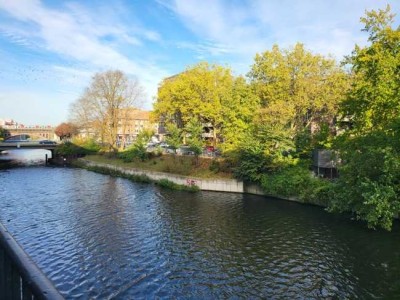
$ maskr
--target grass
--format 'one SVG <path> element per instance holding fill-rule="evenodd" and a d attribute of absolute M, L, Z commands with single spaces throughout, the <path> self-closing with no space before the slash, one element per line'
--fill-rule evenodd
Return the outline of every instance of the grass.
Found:
<path fill-rule="evenodd" d="M 111 175 L 109 176 L 124 178 L 134 182 L 145 183 L 153 183 L 167 189 L 182 191 L 192 192 L 196 192 L 200 191 L 199 187 L 195 185 L 188 186 L 175 183 L 167 179 L 154 180 L 150 179 L 147 175 L 141 175 L 127 174 L 121 171 L 99 166 L 87 166 L 82 163 L 76 162 L 73 164 L 77 167 L 84 168 L 90 171 L 106 175 Z"/>
<path fill-rule="evenodd" d="M 196 192 L 200 190 L 198 186 L 194 185 L 189 186 L 177 184 L 167 179 L 162 179 L 157 181 L 154 183 L 162 187 L 174 190 L 179 190 L 191 192 Z"/>
<path fill-rule="evenodd" d="M 159 172 L 164 172 L 168 173 L 207 179 L 224 179 L 233 178 L 232 173 L 218 172 L 210 170 L 210 165 L 212 164 L 212 160 L 207 158 L 199 158 L 196 162 L 196 158 L 191 156 L 175 156 L 166 154 L 146 161 L 123 162 L 123 160 L 116 158 L 111 158 L 101 155 L 89 155 L 84 158 L 87 160 L 100 163 L 105 163 L 124 168 L 126 169 L 133 168 Z"/>

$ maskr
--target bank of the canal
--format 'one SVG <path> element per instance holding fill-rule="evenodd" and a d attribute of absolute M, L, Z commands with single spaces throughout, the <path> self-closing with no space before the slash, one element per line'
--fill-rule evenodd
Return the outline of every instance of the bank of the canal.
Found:
<path fill-rule="evenodd" d="M 71 162 L 71 165 L 86 168 L 90 170 L 103 172 L 104 170 L 108 170 L 116 174 L 125 174 L 129 176 L 136 176 L 139 178 L 147 177 L 152 181 L 157 183 L 163 180 L 167 180 L 180 186 L 187 187 L 195 187 L 203 191 L 229 192 L 232 193 L 242 193 L 265 196 L 272 197 L 271 195 L 267 195 L 260 186 L 254 184 L 250 184 L 234 179 L 214 179 L 199 178 L 191 176 L 185 176 L 162 172 L 158 172 L 135 168 L 124 167 L 109 163 L 103 163 L 84 158 L 80 158 Z M 274 197 L 280 199 L 304 203 L 295 197 L 272 196 Z"/>

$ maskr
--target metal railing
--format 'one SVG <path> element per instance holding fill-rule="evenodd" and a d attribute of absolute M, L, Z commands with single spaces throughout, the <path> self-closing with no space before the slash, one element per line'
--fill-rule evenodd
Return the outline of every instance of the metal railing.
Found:
<path fill-rule="evenodd" d="M 0 299 L 20 300 L 23 299 L 56 299 L 54 300 L 64 299 L 51 282 L 37 266 L 14 239 L 4 226 L 0 222 Z"/>

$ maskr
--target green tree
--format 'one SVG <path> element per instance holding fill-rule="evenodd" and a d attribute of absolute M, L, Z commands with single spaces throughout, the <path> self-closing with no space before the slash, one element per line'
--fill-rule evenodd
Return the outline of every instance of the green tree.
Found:
<path fill-rule="evenodd" d="M 187 123 L 185 127 L 185 131 L 187 135 L 187 145 L 189 146 L 190 150 L 194 152 L 196 157 L 196 161 L 198 164 L 198 156 L 203 152 L 204 142 L 202 136 L 203 131 L 203 127 L 201 123 L 196 119 L 192 119 Z"/>
<path fill-rule="evenodd" d="M 254 119 L 255 113 L 259 108 L 260 104 L 259 97 L 255 95 L 255 94 L 250 86 L 243 77 L 238 77 L 234 79 L 232 88 L 230 92 L 230 96 L 223 100 L 222 118 L 221 133 L 223 140 L 221 147 L 225 152 L 234 151 L 246 140 L 248 132 Z"/>
<path fill-rule="evenodd" d="M 294 141 L 299 133 L 306 131 L 318 131 L 322 124 L 332 124 L 337 113 L 339 105 L 348 86 L 348 76 L 336 63 L 333 59 L 326 58 L 320 55 L 315 55 L 305 49 L 303 45 L 298 43 L 291 49 L 282 50 L 276 45 L 269 51 L 256 55 L 254 63 L 248 76 L 255 91 L 260 98 L 262 108 L 259 112 L 259 122 L 269 125 L 270 129 L 280 132 L 286 131 L 285 135 L 290 135 Z"/>
<path fill-rule="evenodd" d="M 334 211 L 353 211 L 359 219 L 366 220 L 370 227 L 380 226 L 389 230 L 392 225 L 392 220 L 400 211 L 400 119 L 399 115 L 400 107 L 400 28 L 392 28 L 393 16 L 390 12 L 390 6 L 383 10 L 369 11 L 361 20 L 365 26 L 363 30 L 369 33 L 369 39 L 370 44 L 362 48 L 357 46 L 347 61 L 351 66 L 354 73 L 354 82 L 346 100 L 343 104 L 343 115 L 348 116 L 354 128 L 345 134 L 336 142 L 343 163 L 340 169 L 340 177 L 333 194 L 330 209 Z"/>
<path fill-rule="evenodd" d="M 123 152 L 118 155 L 124 162 L 130 162 L 135 160 L 136 159 L 140 159 L 138 160 L 144 161 L 148 160 L 150 156 L 149 155 L 146 148 L 147 144 L 150 140 L 153 135 L 154 135 L 154 131 L 150 129 L 143 129 L 137 136 L 135 141 L 127 150 Z"/>
<path fill-rule="evenodd" d="M 0 126 L 0 141 L 4 140 L 6 132 L 6 129 L 5 129 Z"/>
<path fill-rule="evenodd" d="M 167 130 L 168 134 L 166 138 L 166 141 L 169 145 L 174 151 L 176 154 L 176 149 L 178 149 L 182 144 L 182 130 L 174 123 L 171 123 L 167 124 Z"/>
<path fill-rule="evenodd" d="M 245 115 L 248 108 L 247 99 L 240 94 L 240 85 L 244 86 L 244 82 L 236 82 L 229 68 L 216 65 L 210 65 L 206 62 L 202 62 L 175 76 L 165 79 L 159 89 L 157 101 L 154 106 L 156 116 L 167 121 L 173 121 L 179 128 L 183 128 L 191 119 L 196 118 L 203 124 L 210 124 L 213 129 L 213 135 L 214 147 L 222 133 L 225 131 L 228 135 L 233 131 L 226 126 L 227 121 L 240 115 L 240 109 Z M 251 105 L 254 101 L 254 97 L 249 99 Z M 236 93 L 233 92 L 235 85 L 237 89 Z"/>
<path fill-rule="evenodd" d="M 348 57 L 347 62 L 351 65 L 354 76 L 354 80 L 351 91 L 348 98 L 344 103 L 343 110 L 344 115 L 351 117 L 351 121 L 353 125 L 358 133 L 366 132 L 379 129 L 386 130 L 391 128 L 391 124 L 397 120 L 399 116 L 400 106 L 400 73 L 399 69 L 400 63 L 400 28 L 393 29 L 392 24 L 394 19 L 394 15 L 390 13 L 390 6 L 387 6 L 385 10 L 367 12 L 365 17 L 361 19 L 365 26 L 363 30 L 369 33 L 368 41 L 372 44 L 365 47 L 356 46 L 351 56 Z"/>

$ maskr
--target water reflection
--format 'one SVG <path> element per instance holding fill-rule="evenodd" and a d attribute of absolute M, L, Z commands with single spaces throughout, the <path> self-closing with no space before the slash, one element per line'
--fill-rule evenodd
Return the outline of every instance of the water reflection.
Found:
<path fill-rule="evenodd" d="M 9 150 L 0 152 L 0 168 L 2 164 L 4 168 L 5 165 L 24 165 L 28 166 L 37 165 L 42 165 L 46 162 L 46 158 L 52 158 L 51 151 L 47 150 L 39 149 L 16 149 L 14 150 Z"/>
<path fill-rule="evenodd" d="M 237 194 L 204 192 L 195 194 L 165 190 L 150 185 L 136 184 L 120 179 L 80 170 L 36 167 L 0 171 L 0 219 L 67 298 L 104 298 L 129 299 L 152 298 L 329 298 L 400 298 L 400 231 L 397 223 L 393 232 L 371 231 L 340 216 L 328 214 L 319 208 L 259 197 Z"/>

